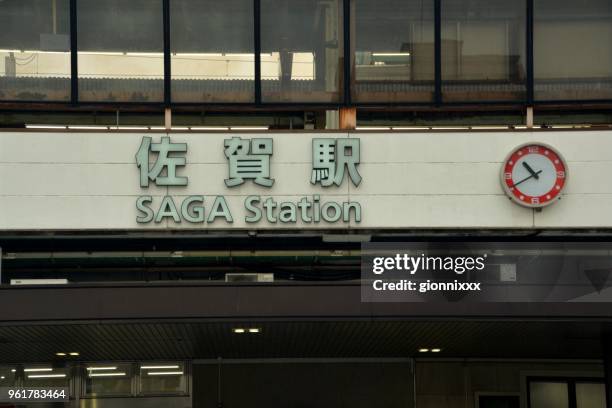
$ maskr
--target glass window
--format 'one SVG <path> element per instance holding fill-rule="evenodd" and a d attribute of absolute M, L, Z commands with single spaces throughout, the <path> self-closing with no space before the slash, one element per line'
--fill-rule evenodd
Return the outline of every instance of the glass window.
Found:
<path fill-rule="evenodd" d="M 84 101 L 131 102 L 163 102 L 163 73 L 163 31 L 162 0 L 79 0 L 77 11 L 79 89 L 79 99 Z"/>
<path fill-rule="evenodd" d="M 70 384 L 69 368 L 64 368 L 52 367 L 47 365 L 43 366 L 34 365 L 32 366 L 25 366 L 23 369 L 23 387 L 39 387 L 62 388 L 68 388 Z"/>
<path fill-rule="evenodd" d="M 434 93 L 434 35 L 433 0 L 354 0 L 355 27 L 353 39 L 355 45 L 353 57 L 354 75 L 352 94 L 353 100 L 359 102 L 432 102 Z"/>
<path fill-rule="evenodd" d="M 608 0 L 534 0 L 534 63 L 535 99 L 540 100 L 567 100 L 612 99 L 612 3 Z"/>
<path fill-rule="evenodd" d="M 173 102 L 254 102 L 254 77 L 253 0 L 171 0 L 171 52 L 172 98 Z"/>
<path fill-rule="evenodd" d="M 442 5 L 442 84 L 443 100 L 449 102 L 476 101 L 507 101 L 524 100 L 526 96 L 526 0 L 511 1 L 503 0 L 443 0 Z"/>
<path fill-rule="evenodd" d="M 340 102 L 340 96 L 342 69 L 342 8 L 340 0 L 261 0 L 261 56 L 262 100 L 266 102 Z"/>
<path fill-rule="evenodd" d="M 606 408 L 605 384 L 601 383 L 576 383 L 576 408 Z"/>
<path fill-rule="evenodd" d="M 569 404 L 568 397 L 568 384 L 565 382 L 545 382 L 535 381 L 530 383 L 530 408 L 568 408 Z"/>
<path fill-rule="evenodd" d="M 68 101 L 70 97 L 70 73 L 69 0 L 5 0 L 0 3 L 0 100 L 43 101 Z"/>
<path fill-rule="evenodd" d="M 17 385 L 16 380 L 16 376 L 17 368 L 13 366 L 0 366 L 0 387 L 14 387 Z"/>
<path fill-rule="evenodd" d="M 89 396 L 129 395 L 132 393 L 132 366 L 129 364 L 118 364 L 111 363 L 107 364 L 94 364 L 85 366 L 85 374 L 84 378 L 85 394 Z"/>
<path fill-rule="evenodd" d="M 143 394 L 171 394 L 184 393 L 187 391 L 185 367 L 183 363 L 173 362 L 168 363 L 140 363 L 140 392 Z"/>

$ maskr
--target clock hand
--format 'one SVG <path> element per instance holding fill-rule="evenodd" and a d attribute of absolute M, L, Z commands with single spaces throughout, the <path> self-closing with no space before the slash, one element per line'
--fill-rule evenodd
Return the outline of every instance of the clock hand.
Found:
<path fill-rule="evenodd" d="M 526 161 L 525 161 L 521 163 L 535 179 L 539 179 L 538 173 L 537 173 L 528 165 Z"/>
<path fill-rule="evenodd" d="M 542 173 L 542 170 L 537 171 L 539 172 L 535 172 L 531 175 L 523 179 L 516 183 L 512 186 L 513 188 L 522 183 L 534 177 L 537 179 L 539 174 Z"/>

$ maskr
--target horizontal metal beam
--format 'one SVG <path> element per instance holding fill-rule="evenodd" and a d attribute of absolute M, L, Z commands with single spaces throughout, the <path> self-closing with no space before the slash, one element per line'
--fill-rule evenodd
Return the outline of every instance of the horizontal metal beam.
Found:
<path fill-rule="evenodd" d="M 356 284 L 341 283 L 337 284 L 220 284 L 195 285 L 187 283 L 172 284 L 130 284 L 102 286 L 84 285 L 71 285 L 67 287 L 7 287 L 0 289 L 0 307 L 3 323 L 43 321 L 74 321 L 142 319 L 200 319 L 243 320 L 276 319 L 289 320 L 312 319 L 399 319 L 406 320 L 422 318 L 505 319 L 547 319 L 556 318 L 577 321 L 586 319 L 612 322 L 612 310 L 608 303 L 539 303 L 535 308 L 533 303 L 443 303 L 365 303 L 361 301 L 361 287 Z"/>

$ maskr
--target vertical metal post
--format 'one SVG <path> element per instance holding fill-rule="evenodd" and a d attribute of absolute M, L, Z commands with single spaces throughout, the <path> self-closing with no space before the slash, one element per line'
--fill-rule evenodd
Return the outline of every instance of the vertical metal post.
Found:
<path fill-rule="evenodd" d="M 57 34 L 57 0 L 52 0 L 52 32 L 53 34 Z"/>
<path fill-rule="evenodd" d="M 253 6 L 254 16 L 254 70 L 254 81 L 255 79 L 254 88 L 254 92 L 255 104 L 261 104 L 262 100 L 261 81 L 261 0 L 254 0 Z"/>
<path fill-rule="evenodd" d="M 166 108 L 170 107 L 171 101 L 171 53 L 170 40 L 171 42 L 170 33 L 170 7 L 169 0 L 163 0 L 163 51 L 164 73 L 164 104 Z"/>
<path fill-rule="evenodd" d="M 568 381 L 568 408 L 577 408 L 576 387 L 576 381 L 573 379 Z"/>
<path fill-rule="evenodd" d="M 528 106 L 526 110 L 526 124 L 527 128 L 533 128 L 534 126 L 534 111 L 533 106 Z"/>
<path fill-rule="evenodd" d="M 71 64 L 71 101 L 73 104 L 77 104 L 79 95 L 78 88 L 78 60 L 77 27 L 77 0 L 70 0 L 70 42 Z"/>
<path fill-rule="evenodd" d="M 602 335 L 602 348 L 603 352 L 604 374 L 605 387 L 606 403 L 606 408 L 612 408 L 612 327 L 608 326 L 604 328 Z"/>
<path fill-rule="evenodd" d="M 441 30 L 441 0 L 434 0 L 434 63 L 435 67 L 434 72 L 435 80 L 434 99 L 435 105 L 440 105 L 442 102 L 442 53 Z"/>
<path fill-rule="evenodd" d="M 352 67 L 351 32 L 352 27 L 351 24 L 351 0 L 343 0 L 343 76 L 344 80 L 341 82 L 344 86 L 343 93 L 343 101 L 345 106 L 352 106 L 351 96 L 352 78 L 351 79 Z"/>
<path fill-rule="evenodd" d="M 171 108 L 167 107 L 166 107 L 164 111 L 164 121 L 165 129 L 166 131 L 170 131 L 172 127 L 172 112 Z"/>
<path fill-rule="evenodd" d="M 218 408 L 222 408 L 223 406 L 222 391 L 222 358 L 218 356 L 217 361 L 217 382 L 218 380 L 217 387 L 217 406 Z"/>
<path fill-rule="evenodd" d="M 534 0 L 526 0 L 527 4 L 526 23 L 526 71 L 527 79 L 526 77 L 527 97 L 527 106 L 533 106 L 534 100 Z"/>
<path fill-rule="evenodd" d="M 357 110 L 355 107 L 343 107 L 339 109 L 339 129 L 346 130 L 352 130 L 356 129 L 357 121 L 357 116 L 356 118 Z"/>

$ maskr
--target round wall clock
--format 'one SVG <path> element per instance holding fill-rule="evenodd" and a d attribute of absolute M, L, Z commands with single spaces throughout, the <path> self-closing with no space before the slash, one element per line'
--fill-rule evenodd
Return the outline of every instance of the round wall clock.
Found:
<path fill-rule="evenodd" d="M 551 204 L 561 198 L 561 194 L 567 182 L 568 171 L 566 162 L 556 150 L 549 146 L 538 143 L 530 143 L 517 147 L 506 159 L 502 166 L 501 179 L 503 188 L 510 199 L 523 206 L 533 208 L 540 208 Z"/>

